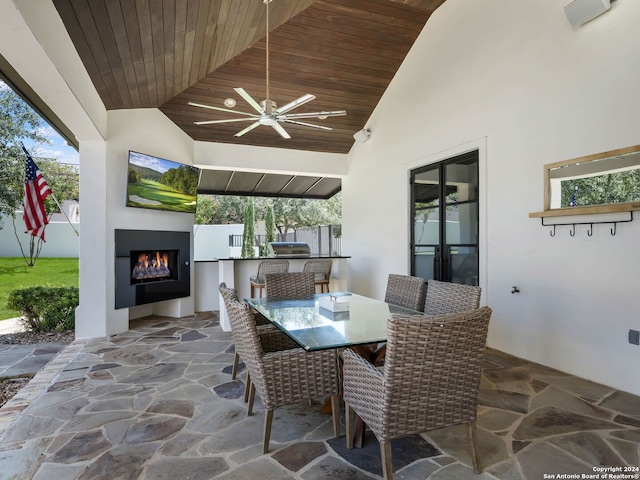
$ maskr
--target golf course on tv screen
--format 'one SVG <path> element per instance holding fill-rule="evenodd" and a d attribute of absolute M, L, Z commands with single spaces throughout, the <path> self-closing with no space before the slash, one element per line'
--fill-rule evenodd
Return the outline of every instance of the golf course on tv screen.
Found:
<path fill-rule="evenodd" d="M 136 152 L 130 150 L 128 164 L 127 199 L 126 205 L 132 207 L 188 213 L 195 213 L 196 205 L 197 188 L 199 179 L 199 168 Z"/>

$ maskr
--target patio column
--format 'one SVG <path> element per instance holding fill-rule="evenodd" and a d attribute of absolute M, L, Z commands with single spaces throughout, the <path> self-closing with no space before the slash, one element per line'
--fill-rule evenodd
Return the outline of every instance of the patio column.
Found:
<path fill-rule="evenodd" d="M 115 310 L 114 231 L 109 209 L 109 170 L 107 166 L 107 141 L 80 141 L 80 222 L 81 226 L 79 255 L 80 265 L 80 303 L 75 312 L 76 338 L 103 337 L 128 330 L 129 322 L 128 309 Z"/>

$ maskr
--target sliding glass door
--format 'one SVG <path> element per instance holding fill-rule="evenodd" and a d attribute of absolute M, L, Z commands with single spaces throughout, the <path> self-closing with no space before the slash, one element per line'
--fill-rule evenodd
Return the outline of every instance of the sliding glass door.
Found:
<path fill-rule="evenodd" d="M 478 151 L 472 151 L 441 162 L 416 169 L 411 172 L 412 211 L 413 225 L 411 238 L 412 258 L 412 275 L 419 276 L 427 281 L 433 279 L 465 284 L 478 285 L 479 275 L 478 244 Z"/>

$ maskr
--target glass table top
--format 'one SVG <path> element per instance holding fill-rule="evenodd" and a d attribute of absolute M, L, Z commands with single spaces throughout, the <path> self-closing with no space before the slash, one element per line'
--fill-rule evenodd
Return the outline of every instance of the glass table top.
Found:
<path fill-rule="evenodd" d="M 305 349 L 309 351 L 371 343 L 384 342 L 386 338 L 387 319 L 394 313 L 414 315 L 423 315 L 419 312 L 389 304 L 382 301 L 346 292 L 317 294 L 312 296 L 291 298 L 253 298 L 244 300 Z M 325 301 L 349 302 L 348 311 L 334 312 L 320 306 L 322 296 Z"/>

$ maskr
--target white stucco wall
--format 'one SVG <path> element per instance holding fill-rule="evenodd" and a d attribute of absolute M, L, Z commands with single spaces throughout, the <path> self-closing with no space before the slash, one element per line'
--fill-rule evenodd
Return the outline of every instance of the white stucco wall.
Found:
<path fill-rule="evenodd" d="M 595 225 L 593 237 L 586 236 L 586 227 L 579 227 L 573 238 L 560 226 L 555 237 L 527 213 L 543 209 L 543 164 L 640 143 L 640 45 L 637 35 L 640 2 L 614 2 L 611 11 L 575 30 L 564 16 L 563 3 L 552 0 L 502 2 L 449 0 L 434 13 L 367 124 L 373 132 L 370 140 L 351 149 L 349 174 L 343 184 L 343 250 L 352 254 L 348 288 L 382 298 L 388 272 L 408 273 L 408 170 L 475 147 L 481 150 L 481 234 L 483 303 L 493 307 L 489 343 L 492 347 L 636 394 L 640 394 L 640 348 L 627 343 L 628 329 L 640 329 L 637 305 L 640 221 L 618 225 L 617 236 L 610 236 L 609 226 Z M 512 285 L 519 285 L 521 294 L 511 295 Z"/>

